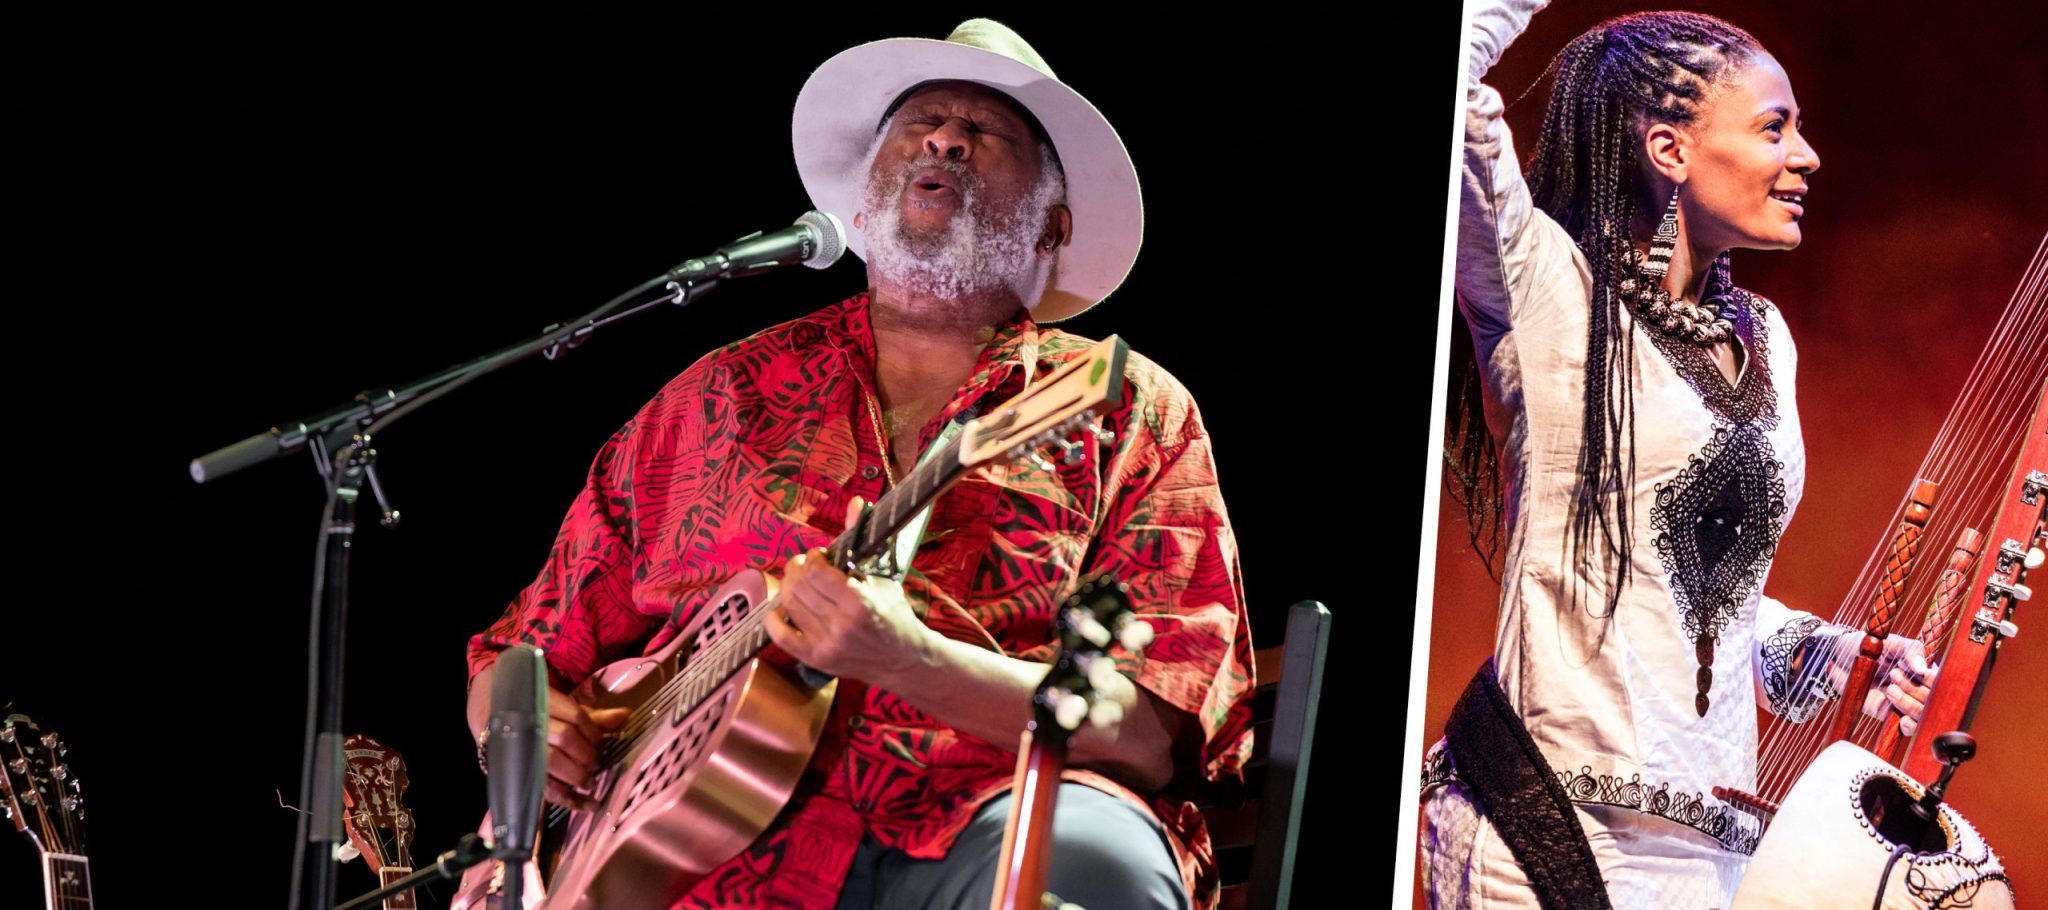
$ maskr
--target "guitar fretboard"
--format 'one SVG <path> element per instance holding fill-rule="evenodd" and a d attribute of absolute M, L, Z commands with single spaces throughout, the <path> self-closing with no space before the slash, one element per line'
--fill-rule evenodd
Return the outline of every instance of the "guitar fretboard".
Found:
<path fill-rule="evenodd" d="M 874 503 L 872 513 L 858 526 L 845 531 L 826 548 L 828 559 L 835 565 L 863 562 L 880 554 L 890 547 L 894 536 L 923 508 L 964 473 L 959 457 L 965 434 L 948 442 Z M 761 621 L 767 612 L 759 604 L 709 649 L 693 656 L 686 671 L 668 684 L 668 692 L 651 700 L 641 711 L 672 712 L 679 717 L 693 711 L 741 667 L 759 655 L 771 640 Z M 601 758 L 605 764 L 614 764 L 631 750 L 638 731 L 648 722 L 642 719 L 607 744 Z"/>
<path fill-rule="evenodd" d="M 417 910 L 416 891 L 409 890 L 383 899 L 382 903 L 385 910 Z M 411 875 L 414 870 L 409 866 L 393 865 L 387 864 L 380 867 L 379 871 L 380 885 L 389 886 Z"/>
<path fill-rule="evenodd" d="M 92 900 L 87 857 L 56 853 L 46 853 L 44 857 L 45 891 L 49 910 L 91 910 Z"/>

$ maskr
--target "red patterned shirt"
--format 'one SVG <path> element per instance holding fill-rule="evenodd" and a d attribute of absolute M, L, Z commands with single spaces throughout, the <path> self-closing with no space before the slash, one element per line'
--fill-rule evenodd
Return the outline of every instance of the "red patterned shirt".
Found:
<path fill-rule="evenodd" d="M 888 483 L 866 294 L 711 352 L 672 381 L 602 448 L 539 576 L 468 649 L 472 677 L 513 642 L 543 647 L 557 688 L 571 690 L 607 662 L 658 650 L 727 581 L 743 569 L 771 569 L 840 535 L 849 498 L 879 499 Z M 1127 363 L 1126 401 L 1103 422 L 1114 441 L 1085 447 L 1079 462 L 977 469 L 939 498 L 903 589 L 928 626 L 947 636 L 1031 661 L 1052 659 L 1054 609 L 1080 578 L 1114 570 L 1158 635 L 1142 659 L 1119 661 L 1141 688 L 1196 720 L 1176 772 L 1189 780 L 1235 778 L 1250 755 L 1251 649 L 1235 544 L 1218 489 L 1209 441 L 1189 392 L 1159 366 L 1133 353 Z M 717 869 L 676 906 L 831 908 L 862 834 L 920 859 L 942 858 L 982 802 L 1008 789 L 1015 767 L 1015 742 L 992 744 L 953 730 L 888 692 L 844 679 L 818 753 L 791 803 L 750 849 Z M 1000 404 L 1093 343 L 1019 316 L 987 344 L 969 380 L 924 431 L 925 444 L 962 411 Z M 1066 775 L 1147 809 L 1162 822 L 1197 907 L 1214 905 L 1216 874 L 1206 831 L 1193 805 L 1173 796 L 1145 798 L 1099 774 L 1074 768 Z"/>

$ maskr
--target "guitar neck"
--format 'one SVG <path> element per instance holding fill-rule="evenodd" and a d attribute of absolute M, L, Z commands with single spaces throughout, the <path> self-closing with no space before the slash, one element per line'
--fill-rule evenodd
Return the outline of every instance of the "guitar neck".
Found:
<path fill-rule="evenodd" d="M 909 523 L 915 515 L 963 474 L 960 459 L 961 440 L 956 438 L 923 462 L 874 503 L 871 513 L 856 526 L 847 530 L 826 549 L 835 566 L 860 562 L 878 556 L 889 547 L 895 534 Z"/>
<path fill-rule="evenodd" d="M 378 871 L 380 886 L 388 887 L 410 876 L 414 871 L 409 862 L 402 864 L 385 864 Z M 402 892 L 383 898 L 382 903 L 384 910 L 417 910 L 417 889 Z"/>
<path fill-rule="evenodd" d="M 85 856 L 57 853 L 43 853 L 43 868 L 47 910 L 91 910 L 92 902 L 88 860 Z"/>

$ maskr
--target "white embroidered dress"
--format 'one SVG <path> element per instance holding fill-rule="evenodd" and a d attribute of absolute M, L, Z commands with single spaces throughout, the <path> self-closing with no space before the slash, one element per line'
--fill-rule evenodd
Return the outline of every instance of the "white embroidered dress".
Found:
<path fill-rule="evenodd" d="M 1711 796 L 1714 786 L 1754 789 L 1759 690 L 1775 712 L 1784 708 L 1784 665 L 1793 647 L 1820 622 L 1761 594 L 1776 542 L 1800 495 L 1806 465 L 1793 393 L 1795 349 L 1774 306 L 1746 293 L 1736 324 L 1746 357 L 1733 387 L 1701 349 L 1633 325 L 1634 466 L 1631 579 L 1609 617 L 1610 561 L 1577 570 L 1567 548 L 1582 432 L 1591 271 L 1585 257 L 1562 227 L 1534 207 L 1502 115 L 1501 95 L 1479 81 L 1542 2 L 1495 0 L 1472 6 L 1457 282 L 1460 306 L 1472 328 L 1503 472 L 1507 535 L 1494 658 L 1501 687 L 1577 810 L 1616 907 L 1725 907 L 1760 832 L 1758 821 Z M 1441 741 L 1427 762 L 1423 844 L 1430 887 L 1439 906 L 1536 906 L 1519 869 L 1459 782 Z"/>

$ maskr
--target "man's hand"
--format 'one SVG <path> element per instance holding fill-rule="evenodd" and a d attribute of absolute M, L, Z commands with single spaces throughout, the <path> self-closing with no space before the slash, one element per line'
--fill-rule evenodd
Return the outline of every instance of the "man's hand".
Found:
<path fill-rule="evenodd" d="M 573 695 L 550 686 L 546 735 L 548 747 L 546 794 L 548 801 L 573 809 L 586 810 L 597 807 L 589 792 L 606 735 L 624 725 L 632 712 L 627 708 L 593 709 L 584 704 Z M 489 695 L 494 666 L 480 672 L 471 683 L 467 712 L 472 735 L 481 735 L 489 720 Z"/>
<path fill-rule="evenodd" d="M 567 692 L 550 688 L 548 700 L 548 752 L 546 794 L 549 801 L 572 809 L 587 810 L 597 807 L 589 791 L 606 735 L 624 725 L 632 711 L 628 708 L 592 709 Z"/>
<path fill-rule="evenodd" d="M 978 646 L 945 638 L 922 623 L 905 599 L 900 584 L 884 579 L 852 580 L 827 563 L 819 550 L 792 559 L 764 627 L 782 650 L 816 670 L 862 681 L 889 691 L 959 732 L 1011 749 L 1031 716 L 1031 694 L 1047 672 L 1047 665 L 1014 658 Z M 1173 779 L 1174 744 L 1194 719 L 1144 691 L 1119 673 L 1098 694 L 1124 708 L 1122 722 L 1106 730 L 1085 724 L 1070 743 L 1069 764 L 1097 769 L 1144 793 L 1158 792 Z M 857 499 L 849 506 L 848 527 L 858 519 L 861 504 Z"/>
<path fill-rule="evenodd" d="M 854 580 L 829 563 L 821 549 L 796 556 L 786 568 L 771 614 L 764 624 L 772 640 L 783 650 L 812 669 L 889 688 L 901 674 L 931 659 L 937 635 L 916 616 L 897 581 L 881 578 Z M 857 497 L 850 503 L 847 526 L 852 527 L 863 505 Z"/>

